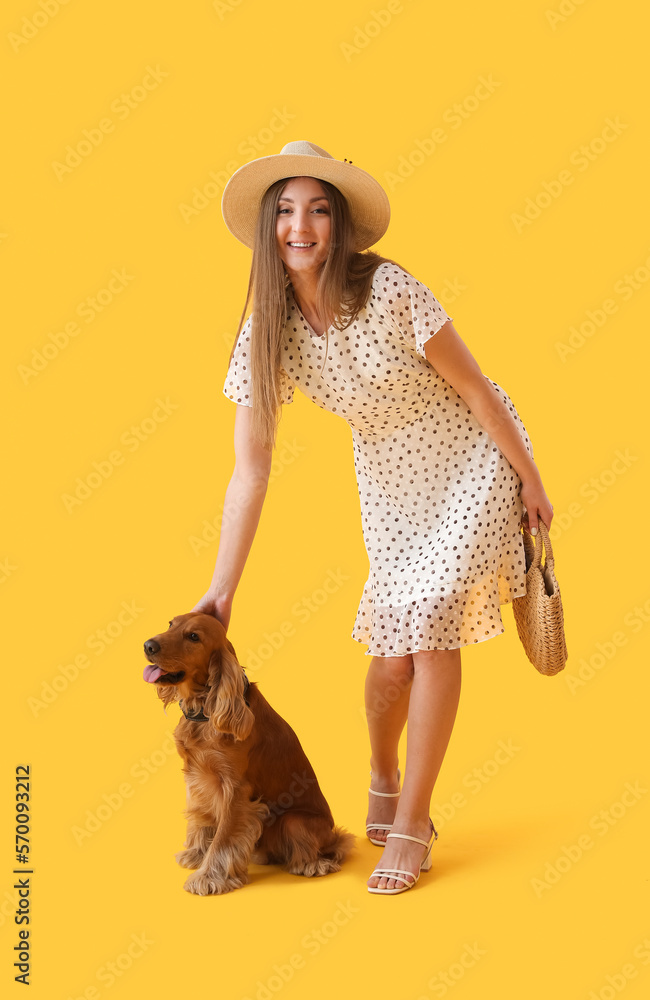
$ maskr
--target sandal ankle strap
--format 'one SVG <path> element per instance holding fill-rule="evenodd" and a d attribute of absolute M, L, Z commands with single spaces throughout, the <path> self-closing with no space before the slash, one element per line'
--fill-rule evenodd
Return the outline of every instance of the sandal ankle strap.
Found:
<path fill-rule="evenodd" d="M 396 839 L 400 839 L 412 841 L 416 842 L 426 847 L 430 846 L 429 845 L 430 841 L 425 841 L 419 838 L 414 837 L 409 835 L 393 833 L 387 834 L 387 838 L 391 837 Z"/>
<path fill-rule="evenodd" d="M 370 787 L 369 790 L 370 793 L 378 797 L 384 797 L 388 798 L 399 797 L 401 793 L 400 787 L 401 775 L 400 769 L 398 767 L 397 771 L 398 787 L 398 791 L 394 793 L 387 793 L 374 790 Z M 373 774 L 371 770 L 370 772 L 371 781 Z"/>

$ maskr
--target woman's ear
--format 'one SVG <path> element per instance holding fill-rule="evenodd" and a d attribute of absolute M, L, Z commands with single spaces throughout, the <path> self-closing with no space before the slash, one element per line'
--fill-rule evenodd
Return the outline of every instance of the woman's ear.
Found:
<path fill-rule="evenodd" d="M 247 738 L 253 726 L 254 716 L 244 700 L 244 672 L 237 660 L 233 646 L 226 640 L 225 645 L 211 654 L 208 677 L 209 692 L 204 705 L 204 710 L 217 730 L 231 734 L 239 741 Z"/>

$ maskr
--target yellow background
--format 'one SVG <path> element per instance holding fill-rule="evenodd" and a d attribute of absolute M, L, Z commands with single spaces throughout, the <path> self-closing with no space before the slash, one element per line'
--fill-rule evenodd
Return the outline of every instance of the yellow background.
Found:
<path fill-rule="evenodd" d="M 13 977 L 13 772 L 18 763 L 32 766 L 32 998 L 217 995 L 235 1000 L 344 997 L 426 1000 L 437 996 L 527 998 L 643 997 L 650 988 L 647 835 L 649 777 L 645 734 L 650 597 L 642 548 L 647 467 L 646 356 L 648 281 L 646 26 L 626 3 L 587 2 L 435 4 L 383 2 L 185 4 L 45 2 L 13 2 L 3 8 L 4 186 L 0 246 L 8 309 L 3 386 L 6 478 L 2 584 L 6 643 L 0 887 L 1 980 L 21 996 Z M 432 871 L 401 899 L 369 896 L 364 883 L 380 854 L 364 837 L 369 749 L 362 710 L 366 649 L 349 638 L 366 571 L 348 427 L 298 394 L 280 423 L 278 463 L 233 612 L 230 636 L 251 677 L 298 732 L 338 821 L 358 835 L 356 855 L 339 874 L 314 882 L 255 867 L 250 886 L 223 898 L 195 898 L 181 889 L 186 874 L 173 860 L 184 839 L 182 774 L 168 736 L 177 719 L 142 681 L 142 642 L 195 603 L 209 585 L 217 541 L 194 551 L 190 540 L 217 518 L 232 467 L 235 406 L 221 394 L 226 366 L 247 283 L 250 253 L 229 234 L 221 218 L 219 174 L 305 138 L 373 173 L 389 191 L 393 220 L 378 249 L 402 263 L 439 296 L 485 373 L 507 390 L 525 422 L 554 512 L 555 556 L 565 607 L 569 661 L 564 675 L 538 676 L 519 644 L 510 607 L 503 608 L 506 634 L 463 652 L 464 676 L 459 717 L 431 805 L 438 817 L 460 802 L 452 819 L 440 821 Z M 117 449 L 124 458 L 85 500 L 67 511 L 63 498 Z M 64 174 L 55 166 L 107 117 L 111 130 Z M 295 606 L 316 593 L 331 571 L 341 585 L 306 621 Z M 30 377 L 34 356 L 75 321 L 79 331 Z M 86 303 L 108 286 L 114 270 L 127 276 L 97 313 Z M 447 137 L 425 156 L 412 155 L 438 127 Z M 98 810 L 104 818 L 80 844 L 74 835 Z M 513 748 L 506 764 L 491 764 L 501 742 Z M 96 635 L 107 628 L 115 635 L 102 651 Z M 280 644 L 275 633 L 288 621 L 294 632 Z M 490 779 L 474 792 L 475 767 Z M 561 171 L 572 179 L 554 196 Z"/>

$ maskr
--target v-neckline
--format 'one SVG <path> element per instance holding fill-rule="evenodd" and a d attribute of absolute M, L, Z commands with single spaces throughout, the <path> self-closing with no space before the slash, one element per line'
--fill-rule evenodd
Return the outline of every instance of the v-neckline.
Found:
<path fill-rule="evenodd" d="M 324 338 L 331 328 L 331 326 L 326 329 L 322 334 L 316 332 L 303 314 L 299 307 L 292 289 L 291 294 L 297 312 L 302 321 L 312 335 L 320 339 Z"/>

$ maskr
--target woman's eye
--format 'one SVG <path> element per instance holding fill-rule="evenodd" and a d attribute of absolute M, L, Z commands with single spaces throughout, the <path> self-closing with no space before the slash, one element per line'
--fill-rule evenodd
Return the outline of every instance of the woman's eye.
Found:
<path fill-rule="evenodd" d="M 316 212 L 321 212 L 327 214 L 328 210 L 322 207 L 318 207 L 312 210 Z M 290 212 L 292 210 L 286 207 L 278 209 L 278 214 L 282 214 L 286 212 Z"/>

